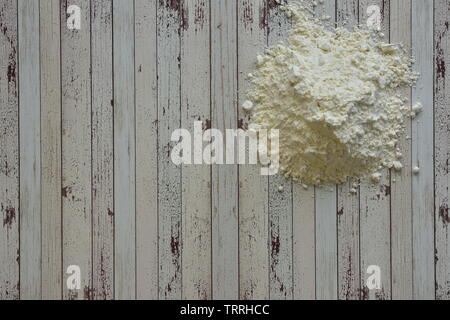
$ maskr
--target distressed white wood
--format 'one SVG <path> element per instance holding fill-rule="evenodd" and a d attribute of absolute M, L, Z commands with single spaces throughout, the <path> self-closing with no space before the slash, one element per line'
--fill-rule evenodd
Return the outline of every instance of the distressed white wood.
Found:
<path fill-rule="evenodd" d="M 59 0 L 40 1 L 40 41 L 41 117 L 41 163 L 42 211 L 42 298 L 54 300 L 62 298 L 62 241 L 61 236 L 62 232 L 61 217 L 61 80 L 60 57 L 60 4 Z"/>
<path fill-rule="evenodd" d="M 158 13 L 158 37 L 157 41 L 158 55 L 158 161 L 159 246 L 159 298 L 164 299 L 181 299 L 181 244 L 182 236 L 181 231 L 182 225 L 181 208 L 181 167 L 177 166 L 172 162 L 170 154 L 175 143 L 171 141 L 172 132 L 180 127 L 180 61 L 180 5 L 179 1 L 164 0 L 158 2 L 157 13 Z"/>
<path fill-rule="evenodd" d="M 197 165 L 187 165 L 182 168 L 182 214 L 183 218 L 182 282 L 182 299 L 211 299 L 211 293 L 211 182 L 211 167 L 207 165 Z M 187 0 L 182 3 L 181 13 L 182 17 L 181 40 L 181 128 L 189 130 L 193 134 L 195 121 L 202 121 L 203 133 L 210 125 L 210 45 L 210 34 L 209 1 L 201 0 Z"/>
<path fill-rule="evenodd" d="M 40 126 L 40 80 L 39 57 L 39 0 L 18 0 L 18 21 L 19 61 L 19 108 L 20 168 L 20 248 L 21 252 L 20 261 L 20 299 L 41 299 L 42 295 L 41 288 L 41 181 Z"/>
<path fill-rule="evenodd" d="M 8 0 L 0 2 L 0 220 L 0 300 L 7 300 L 19 299 L 19 281 L 20 277 L 19 262 L 19 161 L 19 115 L 18 94 L 17 17 L 17 0 Z"/>
<path fill-rule="evenodd" d="M 412 299 L 413 276 L 412 261 L 412 221 L 411 198 L 411 139 L 407 139 L 411 134 L 411 121 L 408 119 L 405 124 L 405 133 L 400 137 L 398 145 L 403 154 L 402 161 L 404 168 L 398 172 L 394 170 L 391 171 L 391 261 L 392 290 L 391 295 L 393 299 L 407 300 Z M 407 53 L 411 53 L 411 0 L 400 0 L 396 1 L 390 1 L 390 43 L 402 43 Z M 410 100 L 411 98 L 411 88 L 407 88 L 401 93 Z"/>
<path fill-rule="evenodd" d="M 269 282 L 268 275 L 269 271 L 268 230 L 268 176 L 261 176 L 260 165 L 239 165 L 239 172 L 239 264 L 240 298 L 248 300 L 269 298 Z M 244 130 L 248 127 L 249 120 L 249 113 L 243 110 L 242 105 L 246 100 L 246 93 L 249 88 L 248 75 L 255 68 L 256 52 L 261 52 L 265 48 L 267 41 L 267 11 L 266 0 L 239 0 L 238 5 L 238 64 L 239 68 L 238 81 L 239 127 Z M 247 144 L 246 148 L 247 154 L 249 149 Z"/>
<path fill-rule="evenodd" d="M 156 56 L 157 52 L 156 45 L 156 1 L 148 0 L 135 0 L 135 60 L 136 92 L 136 273 L 137 299 L 158 299 L 158 293 L 158 180 L 157 129 L 158 125 L 157 120 L 157 73 Z"/>
<path fill-rule="evenodd" d="M 69 0 L 61 3 L 61 21 L 62 109 L 62 177 L 63 253 L 63 299 L 90 299 L 92 291 L 92 253 L 91 178 L 91 116 L 90 39 L 90 2 L 86 0 L 82 1 Z M 78 5 L 81 10 L 81 30 L 69 30 L 66 23 L 67 9 L 70 5 Z M 67 268 L 72 265 L 79 266 L 81 273 L 81 290 L 69 290 L 67 286 Z"/>
<path fill-rule="evenodd" d="M 434 2 L 435 8 L 435 20 L 434 24 L 435 40 L 435 189 L 435 208 L 436 212 L 435 216 L 436 252 L 436 299 L 441 300 L 450 300 L 450 251 L 449 228 L 450 219 L 449 216 L 449 193 L 450 179 L 449 170 L 450 148 L 450 126 L 449 122 L 450 114 L 450 34 L 449 30 L 450 18 L 450 0 L 438 0 Z"/>
<path fill-rule="evenodd" d="M 313 290 L 317 299 L 337 299 L 338 273 L 337 246 L 337 186 L 327 186 L 323 187 L 310 188 L 311 196 L 315 196 L 314 204 L 315 214 L 315 227 L 308 228 L 315 231 L 315 280 L 316 284 Z M 327 1 L 322 5 L 315 7 L 315 13 L 319 18 L 325 15 L 331 17 L 329 22 L 334 23 L 336 19 L 335 8 L 336 10 L 335 1 Z M 299 233 L 295 231 L 294 236 Z"/>
<path fill-rule="evenodd" d="M 390 230 L 390 197 L 391 193 L 390 180 L 390 171 L 386 169 L 380 172 L 382 175 L 380 183 L 374 184 L 367 178 L 361 179 L 360 192 L 360 249 L 361 271 L 361 284 L 364 294 L 363 299 L 372 299 L 383 300 L 391 298 L 391 263 L 390 259 L 391 255 Z M 374 5 L 380 7 L 381 25 L 381 30 L 385 35 L 384 41 L 389 42 L 389 11 L 389 0 L 359 0 L 359 20 L 361 25 L 366 25 L 369 17 L 367 10 L 369 6 Z M 367 271 L 368 267 L 373 265 L 380 267 L 381 275 L 381 289 L 373 290 L 367 290 L 366 281 L 368 276 Z"/>
<path fill-rule="evenodd" d="M 238 299 L 239 293 L 238 264 L 239 260 L 238 203 L 238 165 L 212 165 L 212 172 L 212 272 L 212 298 L 217 299 Z M 237 1 L 211 1 L 211 93 L 212 127 L 218 129 L 223 133 L 228 129 L 235 129 L 238 123 L 237 116 Z"/>
<path fill-rule="evenodd" d="M 292 235 L 293 227 L 293 210 L 292 187 L 292 180 L 284 178 L 281 174 L 269 177 L 269 230 L 270 252 L 270 299 L 293 299 L 293 239 Z M 280 4 L 275 1 L 268 1 L 268 45 L 273 46 L 287 38 L 290 22 L 284 11 L 280 10 Z M 283 192 L 279 192 L 279 187 L 283 187 Z M 283 134 L 282 127 L 279 134 Z"/>
<path fill-rule="evenodd" d="M 92 69 L 92 207 L 93 267 L 93 282 L 92 287 L 94 299 L 112 299 L 114 295 L 114 167 L 113 112 L 113 77 L 112 22 L 112 0 L 101 0 L 91 2 L 91 47 Z"/>
<path fill-rule="evenodd" d="M 136 246 L 136 238 L 135 171 L 135 102 L 134 95 L 135 91 L 134 58 L 134 2 L 113 1 L 113 22 L 114 104 L 114 215 L 115 237 L 114 275 L 115 279 L 114 286 L 115 299 L 134 299 L 136 292 L 135 254 Z"/>
<path fill-rule="evenodd" d="M 420 174 L 412 176 L 413 240 L 413 299 L 435 299 L 434 228 L 434 182 L 433 113 L 433 106 L 434 102 L 433 93 L 434 74 L 433 39 L 433 0 L 420 1 L 414 0 L 412 4 L 412 48 L 415 59 L 414 69 L 421 74 L 416 86 L 412 93 L 412 102 L 421 101 L 424 110 L 412 121 L 412 167 L 420 166 Z"/>
<path fill-rule="evenodd" d="M 337 191 L 337 213 L 338 217 L 337 222 L 338 238 L 338 268 L 339 272 L 338 277 L 339 299 L 354 300 L 360 298 L 360 260 L 359 237 L 359 186 L 355 195 L 349 192 L 353 188 L 353 184 L 359 182 L 354 180 L 350 180 L 345 183 L 338 186 Z M 341 27 L 352 28 L 358 24 L 358 0 L 337 0 L 336 4 L 337 8 L 336 13 L 336 19 L 337 25 Z M 322 277 L 318 273 L 316 277 Z"/>
<path fill-rule="evenodd" d="M 294 183 L 293 186 L 293 275 L 294 285 L 293 298 L 297 300 L 314 300 L 316 295 L 316 280 L 315 276 L 316 268 L 316 254 L 315 203 L 315 192 L 313 186 L 305 190 L 299 183 Z M 326 196 L 321 199 L 327 204 Z"/>

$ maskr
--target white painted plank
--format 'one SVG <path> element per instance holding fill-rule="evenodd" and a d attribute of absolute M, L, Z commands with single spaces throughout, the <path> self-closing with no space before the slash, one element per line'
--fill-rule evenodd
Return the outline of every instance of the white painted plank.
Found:
<path fill-rule="evenodd" d="M 337 246 L 337 186 L 327 186 L 325 187 L 316 187 L 314 191 L 315 201 L 314 199 L 315 208 L 315 227 L 309 228 L 315 231 L 315 274 L 314 278 L 316 283 L 314 292 L 318 299 L 337 299 L 338 273 Z M 326 1 L 324 5 L 320 5 L 315 8 L 315 13 L 320 17 L 325 15 L 331 17 L 330 22 L 334 23 L 336 19 L 336 7 L 334 1 Z"/>
<path fill-rule="evenodd" d="M 211 299 L 211 194 L 210 190 L 211 184 L 211 167 L 207 165 L 194 165 L 183 166 L 182 171 L 182 214 L 183 218 L 182 283 L 182 299 Z M 194 121 L 202 121 L 203 133 L 210 125 L 210 37 L 209 2 L 204 0 L 188 0 L 183 2 L 181 11 L 183 23 L 181 33 L 181 110 L 181 128 L 189 130 L 189 132 L 194 133 Z"/>
<path fill-rule="evenodd" d="M 59 0 L 40 1 L 40 50 L 41 92 L 41 156 L 42 218 L 42 299 L 62 299 L 62 241 L 61 236 L 62 232 L 61 217 L 61 80 L 60 57 L 60 4 Z"/>
<path fill-rule="evenodd" d="M 269 271 L 268 240 L 268 177 L 260 175 L 260 167 L 256 165 L 239 165 L 239 172 L 239 264 L 240 298 L 249 300 L 269 298 L 269 286 L 268 275 Z M 239 127 L 244 130 L 248 127 L 249 120 L 249 113 L 241 108 L 246 99 L 246 92 L 249 88 L 247 76 L 255 67 L 256 54 L 263 51 L 267 42 L 267 8 L 265 0 L 238 0 L 238 64 L 239 68 L 238 83 Z M 245 149 L 248 151 L 248 144 Z"/>
<path fill-rule="evenodd" d="M 92 251 L 91 180 L 91 97 L 90 56 L 90 2 L 86 0 L 82 1 L 69 0 L 61 2 L 61 25 L 62 103 L 62 186 L 63 242 L 63 298 L 68 299 L 90 299 L 92 284 Z M 66 22 L 67 16 L 67 9 L 72 5 L 78 5 L 81 10 L 81 30 L 68 30 Z M 66 282 L 68 275 L 65 270 L 72 265 L 79 266 L 81 273 L 81 290 L 68 289 Z"/>
<path fill-rule="evenodd" d="M 20 299 L 41 299 L 42 295 L 41 288 L 41 180 L 40 127 L 40 80 L 39 57 L 39 0 L 18 0 L 18 7 L 19 73 L 19 94 L 20 144 L 20 259 Z"/>
<path fill-rule="evenodd" d="M 415 0 L 412 3 L 412 48 L 415 59 L 414 69 L 421 74 L 417 84 L 412 93 L 412 102 L 421 101 L 424 110 L 412 121 L 412 167 L 420 167 L 420 174 L 412 176 L 413 240 L 413 299 L 435 299 L 434 230 L 434 158 L 433 137 L 434 133 L 433 126 L 433 106 L 434 102 L 433 93 L 434 74 L 433 43 L 433 0 L 427 0 L 419 1 Z"/>
<path fill-rule="evenodd" d="M 351 194 L 350 191 L 353 187 L 353 183 L 358 183 L 358 181 L 351 180 L 338 186 L 337 191 L 337 212 L 338 218 L 337 222 L 338 236 L 338 268 L 339 272 L 338 277 L 339 299 L 354 300 L 360 298 L 360 259 L 359 236 L 359 186 L 357 194 Z M 337 25 L 341 27 L 352 28 L 358 24 L 358 0 L 337 0 L 337 15 L 336 17 Z M 322 277 L 318 273 L 316 277 Z"/>
<path fill-rule="evenodd" d="M 383 300 L 391 298 L 391 271 L 390 250 L 391 246 L 390 239 L 390 196 L 391 192 L 390 181 L 390 174 L 389 170 L 383 170 L 381 180 L 379 184 L 374 184 L 367 178 L 361 179 L 360 192 L 360 249 L 361 271 L 361 284 L 364 294 L 363 299 L 372 299 Z M 362 25 L 366 24 L 368 18 L 367 9 L 372 5 L 378 6 L 380 10 L 381 20 L 381 30 L 385 35 L 384 41 L 388 41 L 390 28 L 389 23 L 390 12 L 389 7 L 389 0 L 359 0 L 359 20 Z M 373 265 L 380 267 L 381 275 L 381 289 L 373 290 L 368 290 L 366 284 L 368 267 Z"/>
<path fill-rule="evenodd" d="M 157 90 L 156 41 L 156 1 L 148 0 L 135 0 L 135 64 L 136 86 L 136 273 L 137 299 L 158 299 L 158 293 L 158 193 L 158 183 L 157 126 Z"/>
<path fill-rule="evenodd" d="M 405 124 L 405 132 L 401 137 L 398 145 L 401 150 L 403 155 L 402 162 L 404 166 L 403 170 L 398 172 L 394 170 L 391 171 L 391 251 L 392 299 L 399 300 L 407 300 L 412 299 L 412 277 L 413 273 L 412 268 L 412 221 L 411 198 L 411 140 L 406 138 L 411 136 L 411 121 L 407 120 Z M 400 0 L 396 1 L 390 1 L 390 43 L 402 43 L 407 53 L 411 53 L 411 0 Z M 411 88 L 406 88 L 402 93 L 406 98 L 411 99 Z"/>
<path fill-rule="evenodd" d="M 114 103 L 114 214 L 115 236 L 114 282 L 116 299 L 134 299 L 136 294 L 135 252 L 136 244 L 135 175 L 135 113 L 134 40 L 134 0 L 130 1 L 113 1 L 113 23 Z"/>
<path fill-rule="evenodd" d="M 450 18 L 450 0 L 438 0 L 434 2 L 435 8 L 435 20 L 434 24 L 435 36 L 435 135 L 435 187 L 436 233 L 436 299 L 441 300 L 450 300 L 450 242 L 449 225 L 450 221 L 449 214 L 449 193 L 450 179 L 449 170 L 450 148 L 450 126 L 449 122 L 450 116 L 450 34 L 449 30 Z"/>
<path fill-rule="evenodd" d="M 239 260 L 238 203 L 238 165 L 212 165 L 212 172 L 212 276 L 212 298 L 217 299 L 238 299 L 239 293 L 238 264 Z M 218 129 L 224 134 L 226 129 L 235 129 L 237 125 L 237 41 L 237 1 L 211 1 L 211 75 L 212 127 Z"/>
<path fill-rule="evenodd" d="M 293 299 L 293 239 L 292 235 L 293 227 L 293 216 L 292 181 L 279 174 L 274 176 L 269 176 L 269 230 L 270 252 L 270 299 Z M 268 46 L 275 46 L 278 42 L 286 40 L 290 24 L 289 18 L 280 8 L 279 2 L 269 0 L 268 3 Z M 283 192 L 279 192 L 279 187 L 283 187 Z"/>
<path fill-rule="evenodd" d="M 19 114 L 18 97 L 17 28 L 17 0 L 12 0 L 1 1 L 0 8 L 0 220 L 0 300 L 8 300 L 19 299 L 19 281 L 20 277 L 19 264 L 19 148 Z"/>
<path fill-rule="evenodd" d="M 92 208 L 93 266 L 93 285 L 92 290 L 94 299 L 114 299 L 114 162 L 113 117 L 113 78 L 112 61 L 113 57 L 112 46 L 112 0 L 101 0 L 91 2 L 91 34 L 92 82 Z"/>
<path fill-rule="evenodd" d="M 160 299 L 181 299 L 181 242 L 182 238 L 181 229 L 181 204 L 181 167 L 177 167 L 172 161 L 170 153 L 175 143 L 170 141 L 172 132 L 180 127 L 180 66 L 179 62 L 180 54 L 180 1 L 163 0 L 158 2 L 157 10 L 158 14 L 158 37 L 157 41 L 158 55 L 158 179 L 159 190 L 158 194 L 159 206 L 159 295 Z"/>
<path fill-rule="evenodd" d="M 297 300 L 314 300 L 316 295 L 316 280 L 315 276 L 316 268 L 316 245 L 315 210 L 317 198 L 313 186 L 305 190 L 300 184 L 294 182 L 293 187 L 293 273 L 294 285 L 293 298 Z M 327 203 L 327 197 L 323 197 L 322 200 Z"/>

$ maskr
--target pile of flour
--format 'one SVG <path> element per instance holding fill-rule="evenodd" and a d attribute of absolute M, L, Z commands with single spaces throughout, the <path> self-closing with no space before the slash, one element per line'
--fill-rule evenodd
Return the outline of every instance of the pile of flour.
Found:
<path fill-rule="evenodd" d="M 287 14 L 291 16 L 293 26 L 286 45 L 280 44 L 266 50 L 264 54 L 258 55 L 256 71 L 248 76 L 252 85 L 243 108 L 252 113 L 250 126 L 268 129 L 279 129 L 280 134 L 279 147 L 280 167 L 285 175 L 305 184 L 319 185 L 341 183 L 349 177 L 357 178 L 370 175 L 374 181 L 379 179 L 379 172 L 383 167 L 401 169 L 401 154 L 397 146 L 398 138 L 404 128 L 405 119 L 420 111 L 420 104 L 411 111 L 406 99 L 399 94 L 401 88 L 413 85 L 418 76 L 411 71 L 412 60 L 399 46 L 383 43 L 378 35 L 373 32 L 357 28 L 351 31 L 341 28 L 334 29 L 326 27 L 299 3 L 285 7 Z"/>

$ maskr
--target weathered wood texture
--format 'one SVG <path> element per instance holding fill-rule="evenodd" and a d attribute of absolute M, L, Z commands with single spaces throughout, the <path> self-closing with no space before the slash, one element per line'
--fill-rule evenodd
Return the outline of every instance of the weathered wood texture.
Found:
<path fill-rule="evenodd" d="M 102 0 L 91 2 L 91 28 L 92 108 L 92 217 L 92 256 L 93 270 L 92 291 L 94 299 L 110 299 L 114 297 L 114 160 L 113 116 L 114 112 L 112 47 L 112 0 Z"/>
<path fill-rule="evenodd" d="M 293 184 L 291 180 L 281 175 L 269 176 L 269 230 L 270 252 L 270 267 L 269 271 L 270 287 L 270 299 L 293 299 L 293 239 L 292 235 L 293 229 L 293 196 L 292 192 Z M 290 21 L 286 14 L 281 9 L 281 1 L 273 1 L 269 0 L 267 5 L 268 25 L 268 37 L 267 42 L 269 46 L 273 46 L 282 41 L 287 37 Z"/>
<path fill-rule="evenodd" d="M 413 252 L 413 299 L 435 299 L 435 261 L 434 228 L 434 148 L 434 100 L 433 96 L 434 74 L 433 7 L 433 0 L 412 1 L 412 51 L 415 59 L 414 70 L 420 73 L 420 77 L 412 92 L 412 103 L 419 101 L 423 104 L 423 110 L 412 122 L 412 167 L 420 167 L 420 173 L 412 177 L 412 221 L 413 230 L 412 234 Z"/>
<path fill-rule="evenodd" d="M 90 1 L 85 0 L 81 1 L 61 1 L 61 51 L 62 129 L 62 214 L 63 256 L 62 265 L 64 278 L 63 285 L 64 299 L 89 299 L 92 292 L 92 203 L 91 190 L 92 161 L 91 150 L 92 145 L 91 127 L 91 77 L 90 73 L 91 63 Z M 66 285 L 68 275 L 66 272 L 69 266 L 78 266 L 80 270 L 81 290 L 71 289 Z M 66 22 L 68 14 L 73 15 L 73 5 L 77 5 L 81 10 L 81 30 L 69 29 Z"/>
<path fill-rule="evenodd" d="M 377 299 L 379 300 L 390 299 L 391 293 L 391 269 L 390 258 L 391 254 L 390 231 L 390 201 L 391 191 L 389 170 L 381 170 L 382 177 L 379 184 L 375 184 L 366 178 L 361 180 L 360 191 L 360 271 L 361 274 L 360 279 L 364 299 Z M 377 6 L 380 10 L 380 30 L 384 35 L 384 39 L 387 43 L 389 40 L 390 9 L 388 0 L 379 0 L 375 1 L 365 0 L 359 0 L 359 19 L 360 23 L 365 23 L 372 13 L 371 6 Z M 369 290 L 366 285 L 367 278 L 370 274 L 367 273 L 369 266 L 379 266 L 381 274 L 381 289 Z"/>
<path fill-rule="evenodd" d="M 177 141 L 171 141 L 172 133 L 179 128 L 205 135 L 204 147 L 218 128 L 226 139 L 225 129 L 248 128 L 249 116 L 242 108 L 249 84 L 246 77 L 254 68 L 257 53 L 286 39 L 291 22 L 280 6 L 287 1 L 265 0 L 137 0 L 129 1 L 97 0 L 3 0 L 0 7 L 0 299 L 384 299 L 450 299 L 450 246 L 448 238 L 449 174 L 449 30 L 450 0 L 326 0 L 324 4 L 307 3 L 318 14 L 331 16 L 330 23 L 349 28 L 367 22 L 369 6 L 379 6 L 384 40 L 401 44 L 415 55 L 414 69 L 422 74 L 416 87 L 403 93 L 414 103 L 420 100 L 425 108 L 414 120 L 406 122 L 406 132 L 400 139 L 404 168 L 400 171 L 383 171 L 382 183 L 377 186 L 364 179 L 335 186 L 308 189 L 281 176 L 261 176 L 259 166 L 238 164 L 204 164 L 175 166 L 170 154 Z M 373 264 L 381 268 L 381 290 L 367 289 L 367 268 Z M 80 267 L 80 289 L 69 289 L 67 267 Z M 80 8 L 81 29 L 68 28 L 67 19 L 73 17 L 75 5 Z M 193 161 L 200 164 L 202 151 L 192 138 Z M 418 174 L 411 173 L 413 167 L 421 167 Z M 226 163 L 226 148 L 221 160 Z"/>
<path fill-rule="evenodd" d="M 135 42 L 134 35 L 134 1 L 113 1 L 113 51 L 114 97 L 113 101 L 114 113 L 114 208 L 113 212 L 115 233 L 114 279 L 115 299 L 134 299 L 136 292 L 136 224 L 135 163 L 136 159 L 135 134 L 135 103 L 134 46 Z"/>
<path fill-rule="evenodd" d="M 239 219 L 238 196 L 238 165 L 227 165 L 213 164 L 212 169 L 212 185 L 211 189 L 212 199 L 212 299 L 237 299 L 239 295 L 239 270 L 238 266 L 239 258 L 239 234 L 238 223 Z M 236 129 L 238 124 L 237 95 L 237 1 L 211 1 L 211 118 L 212 128 L 218 129 L 225 134 L 225 129 Z"/>
<path fill-rule="evenodd" d="M 157 46 L 158 54 L 157 59 L 158 67 L 157 71 L 158 77 L 158 210 L 159 242 L 159 297 L 163 299 L 180 299 L 182 282 L 181 275 L 182 268 L 181 261 L 182 220 L 181 167 L 177 167 L 171 160 L 170 151 L 176 143 L 171 141 L 172 132 L 180 127 L 181 117 L 181 106 L 180 87 L 181 83 L 180 62 L 180 37 L 182 18 L 181 5 L 180 1 L 162 0 L 157 3 Z"/>
<path fill-rule="evenodd" d="M 360 264 L 360 232 L 359 228 L 360 224 L 360 194 L 359 181 L 350 180 L 343 184 L 337 186 L 337 214 L 338 218 L 337 222 L 338 236 L 337 234 L 338 250 L 337 256 L 338 262 L 339 299 L 354 300 L 360 298 L 361 287 L 360 285 L 361 281 L 360 276 L 361 271 Z M 336 0 L 336 18 L 337 26 L 351 28 L 359 24 L 359 0 Z M 351 193 L 352 188 L 356 190 L 356 193 Z"/>
<path fill-rule="evenodd" d="M 269 299 L 269 283 L 268 274 L 269 270 L 268 231 L 268 177 L 260 174 L 259 166 L 241 165 L 239 169 L 239 251 L 240 299 Z M 245 94 L 248 87 L 247 77 L 252 71 L 255 65 L 255 57 L 254 52 L 264 50 L 267 42 L 267 4 L 265 0 L 238 0 L 238 62 L 239 70 L 238 79 L 239 127 L 243 129 L 247 128 L 249 120 L 249 113 L 243 110 L 242 105 L 246 100 Z M 248 145 L 245 150 L 249 150 Z"/>
<path fill-rule="evenodd" d="M 0 231 L 0 299 L 19 299 L 19 262 L 19 159 L 19 116 L 18 93 L 18 52 L 17 29 L 18 9 L 16 0 L 8 0 L 0 3 L 0 216 L 1 220 Z"/>
<path fill-rule="evenodd" d="M 182 298 L 187 299 L 211 299 L 211 195 L 210 191 L 211 183 L 211 167 L 202 163 L 201 165 L 185 166 L 182 170 L 182 227 L 183 231 L 182 260 Z M 181 47 L 181 127 L 193 133 L 195 129 L 201 134 L 209 128 L 211 116 L 210 111 L 210 34 L 209 1 L 201 0 L 188 0 L 183 2 L 182 12 Z M 193 146 L 194 158 L 198 155 L 202 156 L 202 150 L 197 144 Z M 198 127 L 194 128 L 195 121 Z M 191 160 L 195 163 L 195 159 Z"/>
<path fill-rule="evenodd" d="M 41 239 L 41 175 L 40 132 L 40 97 L 39 30 L 39 0 L 18 0 L 18 7 L 19 14 L 18 21 L 18 37 L 19 47 L 18 51 L 19 77 L 19 118 L 20 174 L 20 285 L 21 289 L 20 294 L 21 299 L 38 299 L 42 298 L 41 289 Z"/>
<path fill-rule="evenodd" d="M 135 47 L 136 123 L 136 281 L 137 299 L 157 299 L 159 295 L 158 282 L 158 168 L 158 121 L 157 78 L 157 55 L 156 14 L 157 2 L 148 0 L 135 0 Z"/>
<path fill-rule="evenodd" d="M 449 202 L 450 198 L 449 194 L 450 180 L 449 168 L 450 150 L 450 33 L 449 29 L 450 19 L 450 1 L 446 0 L 435 1 L 435 20 L 434 25 L 435 37 L 435 105 L 435 213 L 436 273 L 436 299 L 443 300 L 450 300 L 450 248 L 449 225 L 450 221 L 449 214 Z"/>
<path fill-rule="evenodd" d="M 40 1 L 40 68 L 41 114 L 41 181 L 42 195 L 41 212 L 42 218 L 41 222 L 42 238 L 42 299 L 60 299 L 62 295 L 62 256 L 61 193 L 61 85 L 60 8 L 59 0 L 50 1 Z"/>
<path fill-rule="evenodd" d="M 411 138 L 411 120 L 407 120 L 405 124 L 405 134 L 400 137 L 399 147 L 402 151 L 403 157 L 402 157 L 404 168 L 400 172 L 393 170 L 391 172 L 391 269 L 392 290 L 391 295 L 392 299 L 399 299 L 403 300 L 412 299 L 413 270 L 412 261 L 412 221 L 411 198 Z M 411 0 L 401 0 L 397 1 L 390 1 L 390 43 L 402 43 L 406 52 L 411 54 Z M 411 97 L 411 89 L 407 88 L 403 93 L 409 100 Z"/>

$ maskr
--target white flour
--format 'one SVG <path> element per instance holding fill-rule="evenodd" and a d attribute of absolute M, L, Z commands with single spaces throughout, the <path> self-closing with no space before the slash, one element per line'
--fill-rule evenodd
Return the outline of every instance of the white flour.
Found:
<path fill-rule="evenodd" d="M 412 112 L 405 100 L 398 92 L 401 87 L 413 85 L 418 76 L 411 72 L 411 59 L 401 50 L 400 46 L 382 43 L 379 38 L 367 30 L 357 29 L 350 31 L 340 28 L 329 30 L 298 3 L 287 7 L 287 12 L 292 18 L 293 27 L 286 45 L 277 45 L 257 57 L 257 69 L 249 78 L 253 86 L 243 107 L 252 114 L 252 124 L 266 129 L 280 129 L 280 166 L 285 175 L 306 184 L 323 185 L 343 182 L 349 177 L 357 178 L 369 175 L 375 183 L 380 177 L 378 172 L 382 167 L 401 169 L 401 154 L 396 146 L 406 118 L 420 111 L 420 104 Z"/>

